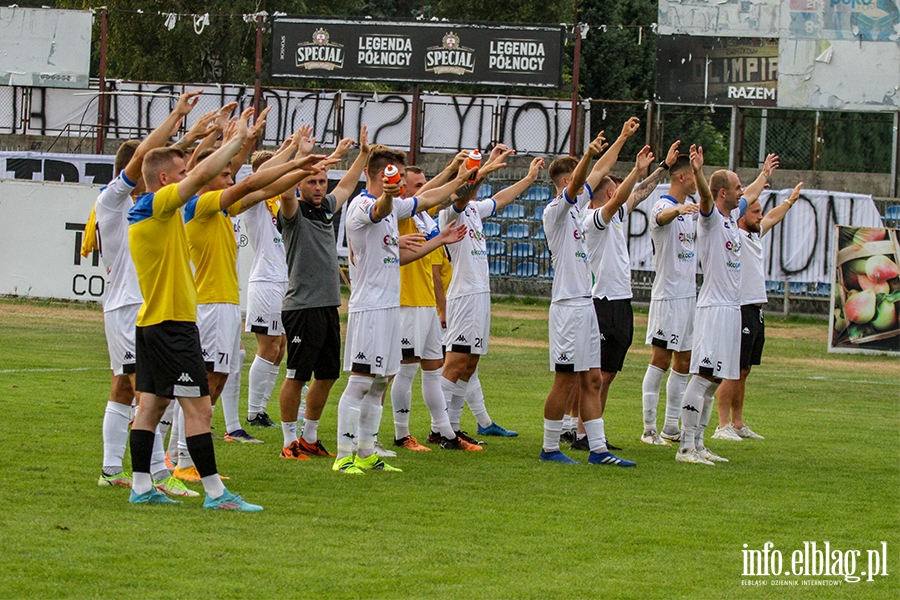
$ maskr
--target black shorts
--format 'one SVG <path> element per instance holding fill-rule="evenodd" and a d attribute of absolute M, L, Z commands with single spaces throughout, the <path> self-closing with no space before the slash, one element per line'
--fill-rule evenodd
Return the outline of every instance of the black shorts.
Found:
<path fill-rule="evenodd" d="M 618 372 L 623 369 L 625 357 L 633 341 L 634 324 L 633 319 L 633 311 L 630 299 L 613 300 L 593 298 L 594 307 L 601 335 L 601 370 L 610 373 Z"/>
<path fill-rule="evenodd" d="M 172 321 L 165 321 L 159 324 L 143 327 L 137 326 L 135 340 L 136 356 L 135 367 L 137 391 L 172 399 L 177 397 L 196 398 L 209 395 L 206 367 L 202 355 L 198 328 L 194 322 Z"/>
<path fill-rule="evenodd" d="M 752 304 L 741 306 L 742 330 L 741 340 L 740 369 L 749 370 L 752 365 L 760 365 L 765 338 L 765 328 L 762 307 Z"/>
<path fill-rule="evenodd" d="M 340 350 L 341 345 L 340 334 L 340 323 L 337 306 L 316 308 L 283 311 L 282 320 L 287 340 L 287 363 L 288 377 L 294 380 L 308 382 L 314 374 L 317 380 L 338 380 L 341 371 Z"/>

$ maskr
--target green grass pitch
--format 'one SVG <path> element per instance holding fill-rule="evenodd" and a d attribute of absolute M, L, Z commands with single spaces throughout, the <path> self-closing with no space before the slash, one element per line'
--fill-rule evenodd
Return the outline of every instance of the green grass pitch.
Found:
<path fill-rule="evenodd" d="M 483 453 L 403 452 L 390 462 L 405 472 L 349 477 L 332 473 L 330 459 L 300 462 L 280 460 L 281 429 L 252 430 L 267 443 L 253 446 L 216 442 L 217 461 L 230 489 L 265 507 L 261 514 L 212 513 L 201 509 L 202 497 L 177 506 L 132 506 L 125 489 L 97 487 L 102 454 L 101 423 L 110 383 L 101 312 L 95 307 L 7 299 L 0 302 L 0 396 L 3 408 L 0 450 L 0 598 L 642 598 L 900 598 L 900 361 L 895 357 L 827 355 L 824 322 L 769 317 L 763 365 L 753 370 L 748 387 L 745 418 L 766 441 L 723 442 L 707 438 L 709 447 L 732 462 L 712 467 L 674 463 L 674 449 L 642 445 L 640 386 L 649 354 L 642 342 L 647 315 L 638 311 L 634 346 L 611 392 L 605 417 L 609 440 L 624 448 L 619 454 L 638 463 L 637 469 L 539 463 L 543 405 L 552 377 L 547 366 L 546 305 L 503 301 L 494 303 L 491 348 L 480 369 L 488 407 L 495 421 L 520 433 L 517 439 L 490 438 Z M 851 584 L 842 577 L 744 577 L 744 549 L 761 550 L 767 541 L 783 555 L 783 570 L 790 570 L 792 553 L 806 542 L 827 543 L 847 560 L 857 550 L 856 576 L 867 568 L 867 551 L 887 547 L 887 575 Z M 333 450 L 337 403 L 345 378 L 332 393 L 320 426 L 323 443 Z M 429 422 L 416 379 L 411 427 L 420 441 L 426 437 Z M 246 377 L 256 341 L 245 335 L 248 358 L 244 368 L 242 417 L 246 409 Z M 389 409 L 380 428 L 383 443 L 392 441 Z M 475 423 L 466 411 L 462 428 L 474 431 Z M 279 382 L 268 412 L 276 417 Z M 216 411 L 215 433 L 223 432 L 222 412 Z M 585 454 L 566 452 L 584 462 Z"/>

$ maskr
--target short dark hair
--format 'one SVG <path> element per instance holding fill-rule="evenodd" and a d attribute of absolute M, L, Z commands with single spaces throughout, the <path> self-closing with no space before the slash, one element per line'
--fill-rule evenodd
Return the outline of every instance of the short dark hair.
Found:
<path fill-rule="evenodd" d="M 210 156 L 215 153 L 216 149 L 211 148 L 207 148 L 199 152 L 194 162 L 194 165 L 198 164 L 202 161 Z"/>
<path fill-rule="evenodd" d="M 559 181 L 562 176 L 568 173 L 572 173 L 578 164 L 578 159 L 571 156 L 566 156 L 553 160 L 549 167 L 549 175 L 554 184 L 559 185 Z"/>
<path fill-rule="evenodd" d="M 675 174 L 680 173 L 691 170 L 690 160 L 689 156 L 684 154 L 680 154 L 677 158 L 674 165 L 670 169 L 670 174 Z"/>
<path fill-rule="evenodd" d="M 150 182 L 155 180 L 159 174 L 169 166 L 175 158 L 179 158 L 184 159 L 184 154 L 180 149 L 173 147 L 164 147 L 151 150 L 145 156 L 143 161 L 142 168 L 146 185 L 151 186 Z"/>
<path fill-rule="evenodd" d="M 138 140 L 128 140 L 121 144 L 116 153 L 114 164 L 114 170 L 115 174 L 121 173 L 133 157 L 140 143 Z"/>
<path fill-rule="evenodd" d="M 373 178 L 389 164 L 397 163 L 401 165 L 405 165 L 406 159 L 406 153 L 402 151 L 392 149 L 384 145 L 379 144 L 371 147 L 366 168 L 367 177 Z"/>
<path fill-rule="evenodd" d="M 409 165 L 405 167 L 405 169 L 406 173 L 423 174 L 424 174 L 424 172 L 422 168 L 418 166 L 414 165 Z"/>

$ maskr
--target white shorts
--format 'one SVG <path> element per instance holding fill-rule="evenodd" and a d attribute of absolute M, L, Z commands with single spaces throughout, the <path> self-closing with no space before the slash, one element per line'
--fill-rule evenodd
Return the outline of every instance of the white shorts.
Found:
<path fill-rule="evenodd" d="M 280 282 L 276 283 L 260 281 L 248 283 L 248 298 L 245 331 L 264 335 L 277 336 L 285 334 L 282 322 L 282 303 L 288 287 L 288 282 Z"/>
<path fill-rule="evenodd" d="M 651 300 L 649 311 L 646 339 L 646 344 L 655 346 L 678 352 L 691 351 L 693 344 L 694 318 L 696 307 L 696 297 L 687 298 Z"/>
<path fill-rule="evenodd" d="M 601 366 L 600 353 L 601 340 L 596 315 L 591 302 L 588 298 L 584 304 L 551 303 L 549 313 L 550 370 L 556 372 L 583 372 Z"/>
<path fill-rule="evenodd" d="M 691 373 L 729 380 L 740 379 L 741 317 L 740 307 L 736 306 L 697 307 L 695 320 L 696 338 L 691 359 Z"/>
<path fill-rule="evenodd" d="M 347 330 L 344 347 L 344 370 L 354 373 L 384 376 L 395 375 L 399 370 L 401 354 L 400 343 L 400 307 L 362 311 L 349 313 Z"/>
<path fill-rule="evenodd" d="M 402 359 L 417 358 L 428 360 L 439 360 L 443 358 L 442 345 L 442 333 L 439 317 L 434 307 L 412 307 L 400 306 L 401 326 L 401 347 Z"/>
<path fill-rule="evenodd" d="M 240 306 L 236 304 L 216 303 L 214 304 L 198 304 L 197 309 L 197 326 L 199 330 L 202 353 L 208 372 L 225 373 L 231 373 L 233 361 L 238 360 L 240 347 L 241 321 Z"/>
<path fill-rule="evenodd" d="M 141 304 L 126 305 L 103 313 L 104 325 L 110 359 L 110 366 L 115 376 L 135 373 L 135 339 L 137 315 Z"/>
<path fill-rule="evenodd" d="M 447 328 L 444 340 L 448 352 L 483 355 L 487 353 L 489 343 L 491 314 L 490 307 L 490 292 L 483 292 L 446 300 L 447 322 Z"/>

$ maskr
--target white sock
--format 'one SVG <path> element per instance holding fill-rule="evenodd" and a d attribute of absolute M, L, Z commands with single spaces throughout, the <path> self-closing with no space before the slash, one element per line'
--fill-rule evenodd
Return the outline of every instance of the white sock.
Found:
<path fill-rule="evenodd" d="M 662 381 L 665 371 L 651 364 L 647 368 L 642 385 L 642 401 L 644 430 L 651 429 L 656 430 L 657 426 L 657 409 Z"/>
<path fill-rule="evenodd" d="M 179 422 L 177 444 L 177 468 L 182 469 L 186 469 L 194 466 L 194 464 L 188 450 L 186 442 L 184 419 L 184 414 L 182 409 L 178 415 Z"/>
<path fill-rule="evenodd" d="M 226 490 L 218 473 L 201 478 L 201 480 L 204 490 L 209 497 L 215 499 L 221 496 Z"/>
<path fill-rule="evenodd" d="M 455 438 L 455 433 L 450 422 L 447 406 L 441 386 L 442 378 L 440 370 L 427 371 L 423 370 L 421 378 L 422 393 L 424 401 L 431 415 L 431 430 L 440 432 L 443 437 L 450 439 Z"/>
<path fill-rule="evenodd" d="M 388 382 L 387 377 L 379 376 L 374 379 L 368 392 L 362 401 L 360 412 L 358 446 L 358 456 L 365 459 L 375 453 L 375 445 L 383 411 L 381 399 Z"/>
<path fill-rule="evenodd" d="M 174 412 L 174 407 L 179 403 L 176 401 L 171 401 L 162 416 L 159 425 L 159 431 L 163 441 L 164 441 L 171 426 Z"/>
<path fill-rule="evenodd" d="M 699 425 L 695 438 L 695 447 L 700 448 L 704 447 L 704 434 L 710 420 L 715 398 L 715 393 L 720 384 L 713 381 L 705 391 L 703 400 L 704 402 Z"/>
<path fill-rule="evenodd" d="M 552 452 L 559 451 L 559 439 L 562 432 L 562 420 L 552 420 L 544 418 L 544 431 L 543 450 L 548 453 Z"/>
<path fill-rule="evenodd" d="M 224 387 L 220 397 L 225 423 L 225 429 L 226 433 L 231 433 L 241 428 L 239 413 L 240 373 L 236 374 L 230 373 Z"/>
<path fill-rule="evenodd" d="M 448 414 L 451 425 L 455 431 L 461 430 L 461 417 L 465 403 L 465 396 L 468 383 L 460 379 L 457 382 L 454 390 L 451 395 L 451 399 L 448 408 Z"/>
<path fill-rule="evenodd" d="M 571 415 L 567 414 L 563 416 L 562 425 L 562 431 L 569 431 L 577 426 L 577 422 L 573 419 Z"/>
<path fill-rule="evenodd" d="M 275 388 L 280 370 L 280 365 L 274 365 L 273 363 L 269 369 L 269 377 L 266 390 L 263 396 L 262 411 L 266 412 L 267 405 Z"/>
<path fill-rule="evenodd" d="M 165 453 L 163 449 L 163 437 L 161 431 L 161 427 L 157 425 L 152 450 L 150 472 L 153 474 L 164 472 L 168 473 L 165 464 Z"/>
<path fill-rule="evenodd" d="M 353 445 L 359 431 L 360 409 L 363 399 L 372 384 L 372 378 L 356 375 L 351 375 L 339 401 L 338 407 L 337 444 L 336 458 L 340 459 L 353 454 Z"/>
<path fill-rule="evenodd" d="M 153 486 L 153 481 L 150 473 L 133 472 L 132 477 L 132 491 L 136 494 L 141 494 L 149 492 Z"/>
<path fill-rule="evenodd" d="M 695 439 L 699 426 L 704 403 L 704 395 L 711 382 L 701 377 L 693 376 L 690 380 L 684 393 L 681 417 L 683 431 L 680 444 L 681 451 L 694 450 Z"/>
<path fill-rule="evenodd" d="M 681 408 L 685 391 L 689 381 L 690 375 L 686 373 L 679 373 L 673 370 L 669 374 L 666 386 L 666 393 L 667 397 L 666 406 L 666 415 L 664 428 L 669 432 L 674 432 L 678 430 L 678 420 L 681 415 Z"/>
<path fill-rule="evenodd" d="M 291 422 L 282 421 L 281 425 L 282 429 L 284 442 L 283 445 L 286 448 L 298 439 L 297 432 L 297 421 Z"/>
<path fill-rule="evenodd" d="M 400 364 L 399 373 L 393 378 L 391 393 L 391 401 L 395 434 L 395 439 L 400 439 L 409 436 L 409 422 L 412 400 L 412 391 L 413 381 L 419 367 L 418 363 Z"/>
<path fill-rule="evenodd" d="M 178 456 L 178 440 L 183 424 L 183 413 L 179 401 L 174 401 L 169 404 L 174 406 L 172 411 L 170 435 L 166 452 L 171 459 Z"/>
<path fill-rule="evenodd" d="M 258 413 L 263 412 L 268 398 L 267 391 L 270 395 L 273 388 L 269 388 L 270 372 L 270 367 L 275 366 L 271 362 L 264 359 L 260 356 L 256 354 L 249 370 L 248 414 L 248 419 L 253 419 Z"/>
<path fill-rule="evenodd" d="M 488 427 L 492 424 L 492 420 L 487 411 L 485 405 L 485 400 L 480 380 L 478 377 L 478 369 L 477 366 L 467 385 L 465 399 L 474 417 L 482 428 Z"/>
<path fill-rule="evenodd" d="M 301 400 L 298 409 L 298 414 L 297 421 L 301 424 L 305 422 L 306 399 L 309 388 L 307 385 L 304 385 L 301 390 Z"/>
<path fill-rule="evenodd" d="M 122 465 L 125 452 L 128 441 L 128 427 L 131 416 L 131 407 L 114 402 L 108 401 L 104 415 L 102 428 L 103 440 L 103 469 L 117 470 L 115 475 L 123 470 Z"/>
<path fill-rule="evenodd" d="M 602 418 L 598 418 L 588 421 L 584 421 L 583 424 L 589 443 L 589 448 L 591 452 L 599 453 L 608 452 L 605 435 L 604 422 Z"/>
<path fill-rule="evenodd" d="M 310 444 L 314 444 L 318 439 L 318 431 L 319 420 L 308 419 L 303 421 L 302 432 L 302 436 L 305 441 Z"/>

